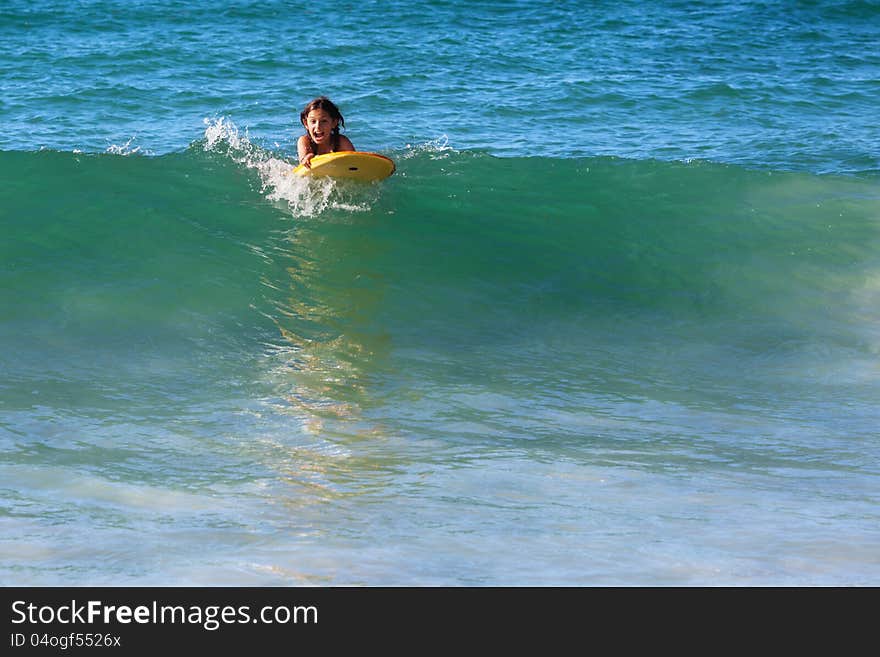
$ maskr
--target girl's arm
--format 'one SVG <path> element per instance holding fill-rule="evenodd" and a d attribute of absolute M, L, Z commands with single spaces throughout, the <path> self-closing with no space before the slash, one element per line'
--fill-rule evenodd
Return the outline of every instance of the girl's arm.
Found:
<path fill-rule="evenodd" d="M 298 138 L 297 145 L 299 163 L 303 165 L 307 168 L 310 168 L 310 162 L 314 154 L 312 152 L 309 145 L 309 140 L 308 136 L 304 135 Z"/>

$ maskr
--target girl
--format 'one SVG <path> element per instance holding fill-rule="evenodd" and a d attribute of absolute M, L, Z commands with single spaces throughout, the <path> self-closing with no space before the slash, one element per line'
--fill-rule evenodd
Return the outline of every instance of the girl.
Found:
<path fill-rule="evenodd" d="M 336 105 L 325 96 L 321 96 L 309 102 L 300 114 L 301 122 L 308 133 L 301 136 L 297 142 L 299 162 L 309 169 L 311 159 L 316 155 L 340 151 L 354 151 L 355 147 L 347 137 L 339 133 L 339 126 L 344 127 L 344 119 Z"/>

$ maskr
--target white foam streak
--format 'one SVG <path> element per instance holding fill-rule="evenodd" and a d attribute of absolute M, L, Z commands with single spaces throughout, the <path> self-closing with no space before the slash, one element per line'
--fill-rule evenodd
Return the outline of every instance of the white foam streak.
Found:
<path fill-rule="evenodd" d="M 429 155 L 432 159 L 444 158 L 457 152 L 450 146 L 448 136 L 444 134 L 432 140 L 418 144 L 406 144 L 406 153 L 401 156 L 401 159 L 408 159 L 424 153 Z"/>
<path fill-rule="evenodd" d="M 106 149 L 105 153 L 126 156 L 132 155 L 141 152 L 141 147 L 139 146 L 132 147 L 132 144 L 136 137 L 132 136 L 124 144 L 120 145 L 112 144 Z"/>

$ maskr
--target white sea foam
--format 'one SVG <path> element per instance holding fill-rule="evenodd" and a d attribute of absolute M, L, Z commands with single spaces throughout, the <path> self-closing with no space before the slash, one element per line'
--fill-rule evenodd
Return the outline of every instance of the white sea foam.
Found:
<path fill-rule="evenodd" d="M 111 154 L 126 156 L 140 153 L 141 154 L 151 154 L 146 151 L 142 151 L 140 146 L 132 146 L 137 136 L 132 136 L 123 144 L 119 145 L 115 144 L 111 144 L 106 148 L 105 152 Z"/>
<path fill-rule="evenodd" d="M 449 140 L 448 136 L 444 134 L 432 140 L 416 144 L 406 144 L 406 151 L 401 157 L 401 159 L 408 159 L 423 154 L 429 154 L 434 159 L 447 157 L 457 152 L 454 148 L 449 145 Z"/>

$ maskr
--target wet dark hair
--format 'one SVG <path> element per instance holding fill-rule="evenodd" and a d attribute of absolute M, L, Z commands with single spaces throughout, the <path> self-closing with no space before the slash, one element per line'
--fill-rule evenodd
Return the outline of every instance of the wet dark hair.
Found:
<path fill-rule="evenodd" d="M 344 118 L 338 108 L 330 99 L 325 96 L 319 96 L 308 103 L 300 114 L 301 123 L 305 128 L 307 115 L 312 111 L 318 109 L 326 111 L 332 119 L 338 121 L 337 125 L 333 130 L 331 134 L 331 149 L 335 151 L 338 146 L 340 128 L 345 126 Z M 317 152 L 317 146 L 312 140 L 307 130 L 306 134 L 309 138 L 310 145 L 313 152 Z"/>

